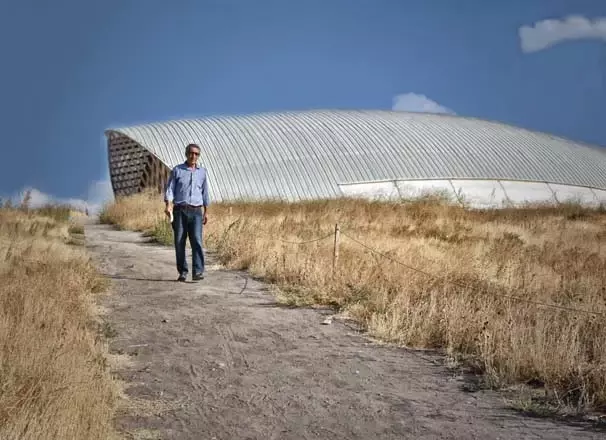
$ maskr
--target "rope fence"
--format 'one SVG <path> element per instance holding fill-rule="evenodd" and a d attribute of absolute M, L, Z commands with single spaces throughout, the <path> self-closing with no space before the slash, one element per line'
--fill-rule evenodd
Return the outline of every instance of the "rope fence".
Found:
<path fill-rule="evenodd" d="M 459 287 L 466 288 L 471 287 L 460 282 L 446 279 L 446 278 L 415 267 L 398 260 L 388 255 L 384 252 L 374 248 L 364 243 L 341 229 L 339 224 L 335 224 L 334 232 L 314 239 L 303 241 L 288 241 L 277 238 L 283 243 L 299 245 L 323 241 L 329 238 L 334 238 L 332 270 L 333 276 L 336 274 L 339 254 L 340 236 L 343 236 L 359 246 L 364 248 L 374 254 L 386 259 L 407 269 L 437 280 L 444 279 L 448 282 Z M 493 292 L 489 292 L 491 295 L 511 300 L 523 302 L 537 306 L 555 309 L 562 311 L 592 315 L 595 316 L 606 317 L 606 313 L 581 309 L 554 304 L 545 303 L 511 295 L 498 294 Z"/>
<path fill-rule="evenodd" d="M 293 244 L 300 245 L 321 241 L 334 236 L 334 233 L 332 233 L 328 234 L 328 235 L 313 239 L 304 241 L 289 241 L 278 238 L 278 241 L 289 244 Z"/>

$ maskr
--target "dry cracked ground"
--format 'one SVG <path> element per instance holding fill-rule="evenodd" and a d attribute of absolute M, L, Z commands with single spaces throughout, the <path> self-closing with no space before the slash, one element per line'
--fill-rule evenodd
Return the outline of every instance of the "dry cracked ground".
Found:
<path fill-rule="evenodd" d="M 103 298 L 107 333 L 111 338 L 111 350 L 121 362 L 116 364 L 115 373 L 125 384 L 128 401 L 116 418 L 117 427 L 127 438 L 138 439 L 544 439 L 589 439 L 606 438 L 606 434 L 593 425 L 525 417 L 509 409 L 498 394 L 486 391 L 466 392 L 464 379 L 445 367 L 439 356 L 377 344 L 340 320 L 324 326 L 325 312 L 317 310 L 285 308 L 277 305 L 265 284 L 252 279 L 244 272 L 223 270 L 207 255 L 208 272 L 202 282 L 175 283 L 174 252 L 171 248 L 150 244 L 141 234 L 121 231 L 91 222 L 86 227 L 86 245 L 105 274 L 112 279 L 111 293 Z"/>

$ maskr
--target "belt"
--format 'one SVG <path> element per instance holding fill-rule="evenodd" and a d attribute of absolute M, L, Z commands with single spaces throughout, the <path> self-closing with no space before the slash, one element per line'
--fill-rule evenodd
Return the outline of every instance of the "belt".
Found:
<path fill-rule="evenodd" d="M 178 205 L 174 205 L 174 209 L 181 209 L 192 210 L 196 210 L 201 208 L 201 205 L 194 205 L 184 204 L 180 204 Z"/>

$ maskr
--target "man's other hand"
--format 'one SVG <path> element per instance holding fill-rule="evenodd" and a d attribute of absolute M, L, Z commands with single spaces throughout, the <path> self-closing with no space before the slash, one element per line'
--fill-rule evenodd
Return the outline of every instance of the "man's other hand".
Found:
<path fill-rule="evenodd" d="M 206 225 L 208 220 L 208 218 L 206 212 L 203 216 L 203 225 Z"/>

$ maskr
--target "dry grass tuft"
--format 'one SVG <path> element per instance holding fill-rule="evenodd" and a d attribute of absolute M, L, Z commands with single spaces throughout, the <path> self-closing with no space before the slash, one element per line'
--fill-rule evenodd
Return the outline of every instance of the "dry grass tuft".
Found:
<path fill-rule="evenodd" d="M 361 323 L 371 334 L 382 339 L 411 346 L 443 348 L 455 358 L 472 362 L 484 373 L 488 384 L 498 386 L 522 382 L 542 384 L 554 400 L 580 409 L 606 407 L 606 214 L 600 210 L 589 210 L 572 204 L 555 207 L 532 207 L 494 211 L 471 211 L 429 199 L 405 203 L 385 203 L 350 200 L 317 201 L 302 203 L 246 203 L 213 205 L 205 232 L 206 242 L 230 268 L 245 269 L 278 285 L 292 304 L 329 304 Z M 163 206 L 160 198 L 146 193 L 118 200 L 105 211 L 105 219 L 126 228 L 154 232 L 166 243 L 172 242 L 169 227 L 162 214 Z M 342 230 L 337 274 L 331 277 L 333 238 L 304 245 L 287 244 L 279 240 L 304 241 L 332 233 L 337 222 Z M 531 301 L 600 313 L 578 313 L 545 307 L 509 298 L 513 296 Z M 403 265 L 373 253 L 353 241 L 348 236 L 384 253 Z M 423 271 L 413 271 L 404 264 Z"/>
<path fill-rule="evenodd" d="M 104 346 L 95 329 L 92 295 L 105 289 L 106 284 L 82 249 L 68 246 L 70 228 L 63 209 L 23 210 L 6 207 L 0 209 L 0 439 L 106 439 L 115 437 L 111 421 L 118 394 L 106 365 Z"/>

